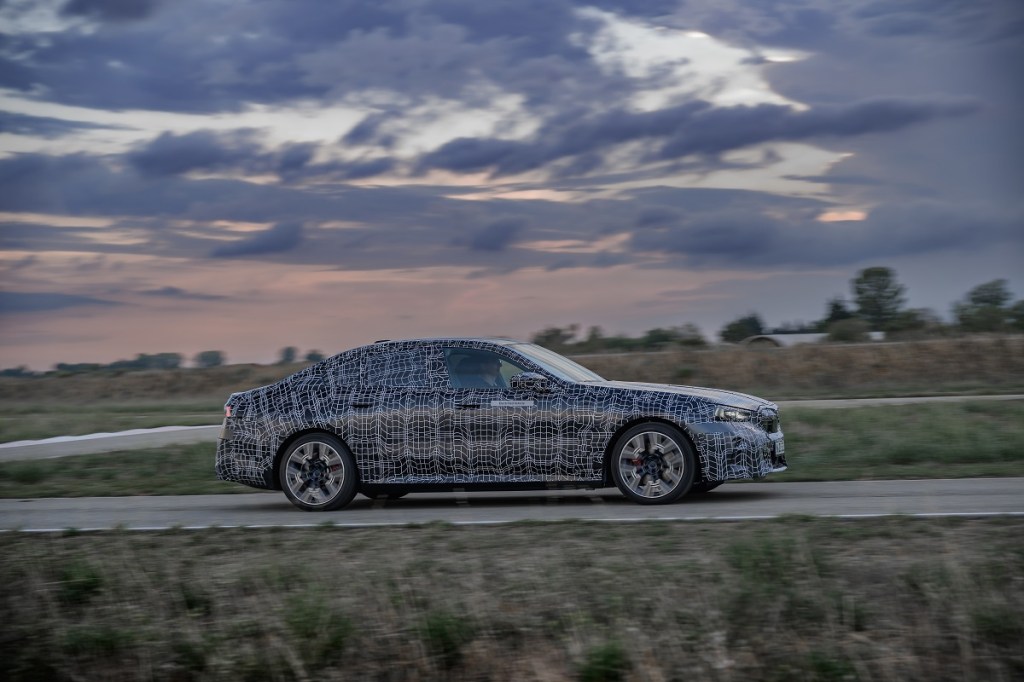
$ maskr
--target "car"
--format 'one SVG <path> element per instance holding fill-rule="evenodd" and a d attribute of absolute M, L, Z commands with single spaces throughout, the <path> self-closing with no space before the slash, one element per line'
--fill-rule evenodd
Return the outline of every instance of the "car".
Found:
<path fill-rule="evenodd" d="M 609 381 L 571 360 L 536 344 L 497 338 L 435 338 L 377 342 L 340 353 L 270 385 L 230 395 L 216 452 L 216 477 L 261 489 L 281 490 L 296 507 L 310 512 L 344 508 L 357 495 L 397 498 L 409 492 L 617 487 L 627 499 L 643 504 L 672 503 L 688 493 L 706 492 L 728 480 L 763 477 L 787 469 L 784 441 L 776 404 L 743 393 L 688 386 Z"/>

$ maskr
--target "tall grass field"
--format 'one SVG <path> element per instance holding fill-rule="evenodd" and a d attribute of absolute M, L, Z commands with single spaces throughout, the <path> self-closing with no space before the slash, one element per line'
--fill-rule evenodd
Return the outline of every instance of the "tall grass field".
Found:
<path fill-rule="evenodd" d="M 1024 519 L 930 520 L 903 518 L 850 521 L 793 518 L 770 522 L 591 524 L 579 522 L 459 528 L 440 524 L 403 528 L 173 531 L 0 535 L 0 602 L 5 624 L 0 643 L 0 677 L 6 680 L 583 680 L 921 680 L 1020 680 L 1024 667 Z"/>

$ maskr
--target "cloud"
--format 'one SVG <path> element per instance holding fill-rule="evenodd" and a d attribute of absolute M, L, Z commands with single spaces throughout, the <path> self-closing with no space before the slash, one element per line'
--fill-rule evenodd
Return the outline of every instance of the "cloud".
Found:
<path fill-rule="evenodd" d="M 207 130 L 200 130 L 185 134 L 164 133 L 127 156 L 130 163 L 144 173 L 155 176 L 176 175 L 192 171 L 218 171 L 248 165 L 264 156 L 261 146 L 254 139 L 255 131 L 241 130 L 224 133 Z"/>
<path fill-rule="evenodd" d="M 152 15 L 160 4 L 160 0 L 70 0 L 61 8 L 61 13 L 66 16 L 83 16 L 103 21 L 116 22 L 124 22 L 144 19 Z"/>
<path fill-rule="evenodd" d="M 470 249 L 478 251 L 502 251 L 512 243 L 524 228 L 525 220 L 514 218 L 505 218 L 493 222 L 471 236 L 468 244 Z"/>
<path fill-rule="evenodd" d="M 746 265 L 751 267 L 847 265 L 887 257 L 973 249 L 992 243 L 1008 242 L 1014 238 L 1017 222 L 1013 216 L 981 206 L 968 207 L 935 202 L 919 203 L 878 207 L 863 221 L 822 223 L 807 215 L 771 216 L 763 212 L 725 209 L 684 217 L 678 224 L 662 228 L 637 230 L 630 243 L 634 249 L 643 252 L 680 254 L 688 266 L 701 267 Z"/>
<path fill-rule="evenodd" d="M 73 307 L 92 306 L 98 305 L 103 306 L 120 305 L 116 302 L 91 297 L 71 294 L 36 292 L 22 292 L 0 291 L 0 314 L 41 312 L 59 310 Z"/>
<path fill-rule="evenodd" d="M 319 146 L 313 143 L 295 143 L 283 145 L 277 149 L 268 149 L 260 142 L 260 131 L 249 129 L 240 129 L 232 131 L 201 130 L 183 134 L 165 133 L 128 153 L 126 157 L 131 165 L 145 175 L 156 177 L 181 175 L 191 172 L 232 172 L 250 176 L 255 175 L 276 174 L 288 182 L 311 178 L 347 180 L 367 178 L 389 172 L 394 166 L 394 160 L 387 157 L 380 157 L 349 162 L 335 161 L 324 163 L 312 163 Z"/>
<path fill-rule="evenodd" d="M 174 286 L 165 286 L 160 288 L 141 291 L 140 294 L 147 296 L 178 299 L 185 300 L 200 300 L 204 301 L 221 300 L 227 298 L 223 296 L 204 293 L 190 292 Z"/>
<path fill-rule="evenodd" d="M 283 222 L 253 236 L 218 247 L 212 251 L 210 255 L 215 258 L 228 258 L 265 255 L 289 251 L 297 247 L 303 240 L 303 224 L 296 222 Z"/>
<path fill-rule="evenodd" d="M 0 111 L 0 133 L 35 136 L 52 139 L 68 135 L 84 130 L 109 129 L 115 129 L 121 127 L 87 122 L 48 117 L 35 116 L 4 111 Z"/>
<path fill-rule="evenodd" d="M 619 109 L 592 117 L 562 116 L 546 124 L 530 143 L 501 139 L 457 138 L 422 156 L 418 164 L 418 171 L 436 168 L 457 172 L 474 172 L 490 170 L 497 176 L 526 172 L 567 157 L 598 152 L 623 143 L 647 140 L 657 141 L 657 146 L 648 153 L 649 160 L 677 159 L 693 154 L 716 155 L 762 143 L 855 136 L 900 130 L 912 125 L 940 118 L 965 116 L 978 110 L 980 104 L 974 99 L 924 98 L 893 98 L 870 99 L 845 105 L 826 105 L 802 111 L 788 106 L 769 104 L 750 106 L 716 107 L 708 102 L 698 100 L 655 111 L 641 112 Z"/>

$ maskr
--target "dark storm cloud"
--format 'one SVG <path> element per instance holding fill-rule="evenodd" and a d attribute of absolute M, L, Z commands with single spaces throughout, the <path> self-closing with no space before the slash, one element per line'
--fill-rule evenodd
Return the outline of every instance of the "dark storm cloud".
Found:
<path fill-rule="evenodd" d="M 61 13 L 66 16 L 82 16 L 104 21 L 119 22 L 143 19 L 151 15 L 159 5 L 161 0 L 70 0 L 61 8 Z"/>
<path fill-rule="evenodd" d="M 694 154 L 717 154 L 734 149 L 770 141 L 796 141 L 816 138 L 853 137 L 874 133 L 891 132 L 934 119 L 963 116 L 977 111 L 981 103 L 972 99 L 940 99 L 877 98 L 845 105 L 831 106 L 825 105 L 802 111 L 788 107 L 768 104 L 714 109 L 699 111 L 682 124 L 656 154 L 657 158 L 668 159 Z"/>
<path fill-rule="evenodd" d="M 341 142 L 345 144 L 354 145 L 374 143 L 381 146 L 388 146 L 391 142 L 390 138 L 380 134 L 380 126 L 396 114 L 376 113 L 365 117 L 342 137 Z"/>
<path fill-rule="evenodd" d="M 501 251 L 508 247 L 518 236 L 525 226 L 525 221 L 517 218 L 503 218 L 491 223 L 471 236 L 469 243 L 469 248 L 479 251 Z"/>
<path fill-rule="evenodd" d="M 632 246 L 639 251 L 681 254 L 687 265 L 700 267 L 744 264 L 752 266 L 795 265 L 801 266 L 846 265 L 887 257 L 970 249 L 993 243 L 1009 243 L 1014 237 L 1018 221 L 1015 217 L 978 206 L 968 207 L 933 202 L 879 207 L 866 220 L 826 223 L 813 220 L 808 214 L 777 218 L 760 212 L 726 209 L 686 217 L 670 227 L 637 231 L 633 236 Z"/>
<path fill-rule="evenodd" d="M 312 143 L 300 143 L 286 144 L 275 150 L 268 150 L 261 143 L 260 130 L 239 129 L 234 131 L 220 131 L 202 130 L 179 135 L 167 132 L 125 155 L 130 164 L 144 175 L 156 177 L 176 176 L 195 171 L 210 172 L 235 172 L 247 175 L 277 174 L 287 181 L 296 181 L 313 177 L 346 180 L 367 178 L 389 172 L 394 165 L 394 160 L 385 157 L 349 162 L 312 163 L 318 147 Z"/>
<path fill-rule="evenodd" d="M 129 154 L 128 159 L 135 167 L 144 173 L 157 176 L 176 175 L 197 170 L 212 171 L 229 169 L 248 164 L 264 156 L 261 146 L 254 140 L 254 131 L 237 131 L 229 133 L 218 133 L 207 129 L 181 135 L 164 133 L 141 148 Z"/>
<path fill-rule="evenodd" d="M 233 111 L 253 103 L 272 104 L 312 98 L 338 99 L 364 89 L 387 89 L 409 97 L 445 97 L 488 101 L 478 86 L 496 81 L 508 90 L 524 93 L 532 103 L 547 107 L 553 98 L 600 92 L 626 94 L 622 80 L 604 77 L 572 37 L 592 25 L 574 12 L 574 4 L 565 0 L 480 2 L 466 0 L 425 3 L 415 0 L 395 0 L 379 2 L 301 0 L 219 3 L 181 1 L 158 6 L 152 2 L 76 0 L 66 6 L 65 12 L 100 19 L 100 26 L 37 35 L 21 33 L 0 44 L 0 82 L 52 101 L 108 109 L 134 108 L 193 112 Z M 550 88 L 555 81 L 561 85 L 554 94 Z"/>
<path fill-rule="evenodd" d="M 662 207 L 653 207 L 642 210 L 635 222 L 638 227 L 646 227 L 656 225 L 672 224 L 678 221 L 680 217 L 676 211 Z"/>
<path fill-rule="evenodd" d="M 138 293 L 146 296 L 184 300 L 200 300 L 204 301 L 223 300 L 225 296 L 204 293 L 190 292 L 174 286 L 165 286 L 160 288 L 142 291 Z"/>
<path fill-rule="evenodd" d="M 103 306 L 120 305 L 115 302 L 91 297 L 71 294 L 36 292 L 14 292 L 0 291 L 0 313 L 4 314 L 53 311 L 67 308 L 98 305 Z"/>
<path fill-rule="evenodd" d="M 228 258 L 266 255 L 289 251 L 296 248 L 303 240 L 303 224 L 298 222 L 282 222 L 253 236 L 218 247 L 211 252 L 211 256 L 215 258 Z"/>
<path fill-rule="evenodd" d="M 114 129 L 120 126 L 104 125 L 81 121 L 35 116 L 10 112 L 0 111 L 0 133 L 36 136 L 52 139 L 89 129 Z"/>
<path fill-rule="evenodd" d="M 695 101 L 652 112 L 640 112 L 618 109 L 587 119 L 565 116 L 544 126 L 531 142 L 476 138 L 457 138 L 422 156 L 418 166 L 419 171 L 435 168 L 458 172 L 474 172 L 490 169 L 497 176 L 526 172 L 567 157 L 594 152 L 621 143 L 642 140 L 658 140 L 660 145 L 650 153 L 651 158 L 666 160 L 694 154 L 715 155 L 760 143 L 857 136 L 894 131 L 939 118 L 958 117 L 973 113 L 981 106 L 976 100 L 941 98 L 878 98 L 845 105 L 827 105 L 805 110 L 798 110 L 788 106 L 765 104 L 754 106 L 715 107 L 705 101 Z"/>

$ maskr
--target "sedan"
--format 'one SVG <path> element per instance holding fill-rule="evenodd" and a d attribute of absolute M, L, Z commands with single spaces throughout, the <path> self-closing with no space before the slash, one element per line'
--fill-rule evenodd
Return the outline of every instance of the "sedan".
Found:
<path fill-rule="evenodd" d="M 743 393 L 688 386 L 611 381 L 542 346 L 505 339 L 479 338 L 437 338 L 379 342 L 337 354 L 268 386 L 230 395 L 216 454 L 216 477 L 258 488 L 281 490 L 296 507 L 306 511 L 336 510 L 345 506 L 357 495 L 396 498 L 409 492 L 617 487 L 627 499 L 643 504 L 672 503 L 688 493 L 706 492 L 729 480 L 761 477 L 787 469 L 777 405 Z"/>

